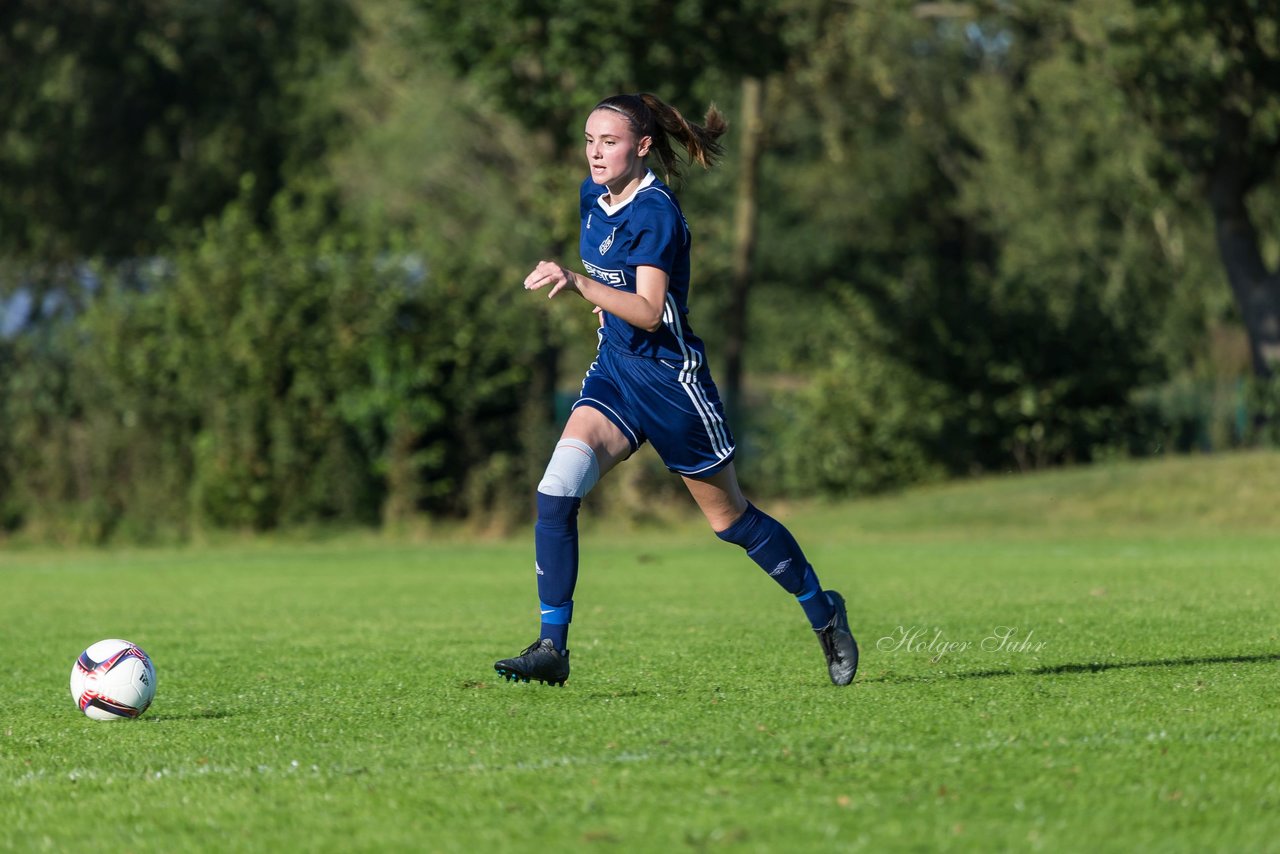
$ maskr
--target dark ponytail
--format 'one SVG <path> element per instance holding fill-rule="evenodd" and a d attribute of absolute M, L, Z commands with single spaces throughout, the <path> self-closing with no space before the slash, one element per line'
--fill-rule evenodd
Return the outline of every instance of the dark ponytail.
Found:
<path fill-rule="evenodd" d="M 650 93 L 614 95 L 601 101 L 594 109 L 611 109 L 626 117 L 638 137 L 649 136 L 652 140 L 651 150 L 657 157 L 669 184 L 681 178 L 681 162 L 672 145 L 673 138 L 687 153 L 689 160 L 708 170 L 724 152 L 719 139 L 728 128 L 725 118 L 713 104 L 708 109 L 702 125 L 690 122 L 675 108 Z"/>

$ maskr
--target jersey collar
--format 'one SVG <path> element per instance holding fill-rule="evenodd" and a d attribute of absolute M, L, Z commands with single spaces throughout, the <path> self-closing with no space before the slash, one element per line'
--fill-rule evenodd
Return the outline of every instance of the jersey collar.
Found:
<path fill-rule="evenodd" d="M 616 205 L 607 204 L 604 200 L 604 195 L 608 194 L 607 192 L 597 197 L 598 204 L 606 213 L 611 216 L 631 203 L 642 190 L 652 185 L 656 178 L 655 174 L 650 169 L 639 185 L 633 193 L 624 200 Z"/>

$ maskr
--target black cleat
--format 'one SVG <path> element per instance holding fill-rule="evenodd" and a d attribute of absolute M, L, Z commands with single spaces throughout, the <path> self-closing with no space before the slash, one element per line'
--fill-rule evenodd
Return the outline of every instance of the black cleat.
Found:
<path fill-rule="evenodd" d="M 850 631 L 845 604 L 842 595 L 829 589 L 826 593 L 835 611 L 829 625 L 815 631 L 827 661 L 830 678 L 833 684 L 840 686 L 849 685 L 853 680 L 858 666 L 859 654 L 857 644 Z"/>
<path fill-rule="evenodd" d="M 530 645 L 519 656 L 501 660 L 495 663 L 494 668 L 498 674 L 509 681 L 521 681 L 528 682 L 532 680 L 562 687 L 570 674 L 569 651 L 559 652 L 550 638 L 543 638 Z"/>

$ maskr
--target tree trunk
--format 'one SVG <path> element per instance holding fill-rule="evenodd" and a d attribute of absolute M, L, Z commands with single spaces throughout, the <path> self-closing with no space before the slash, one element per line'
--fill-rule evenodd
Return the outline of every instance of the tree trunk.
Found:
<path fill-rule="evenodd" d="M 1252 184 L 1245 176 L 1241 160 L 1227 147 L 1228 154 L 1222 156 L 1209 176 L 1208 196 L 1215 223 L 1215 234 L 1221 259 L 1248 335 L 1253 372 L 1260 379 L 1269 379 L 1280 365 L 1280 274 L 1267 268 L 1260 249 L 1258 234 L 1247 206 L 1247 196 Z"/>
<path fill-rule="evenodd" d="M 763 86 L 759 78 L 747 77 L 742 81 L 742 98 L 741 117 L 738 122 L 741 151 L 736 191 L 730 297 L 726 319 L 726 372 L 723 387 L 727 405 L 732 415 L 739 409 L 743 380 L 743 365 L 747 335 L 747 312 L 758 226 L 757 216 L 758 202 L 759 165 L 763 149 L 764 125 L 762 112 Z"/>

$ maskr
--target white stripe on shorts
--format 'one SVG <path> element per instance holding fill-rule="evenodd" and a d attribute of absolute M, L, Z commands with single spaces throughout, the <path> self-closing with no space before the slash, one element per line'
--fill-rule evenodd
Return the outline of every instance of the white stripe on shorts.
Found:
<path fill-rule="evenodd" d="M 679 381 L 699 414 L 714 451 L 721 460 L 734 451 L 729 442 L 724 421 L 709 400 L 697 379 L 697 374 L 701 364 L 700 353 L 687 347 L 683 337 L 674 297 L 668 292 L 664 312 L 664 322 L 673 334 L 680 347 L 684 360 L 679 376 Z"/>

